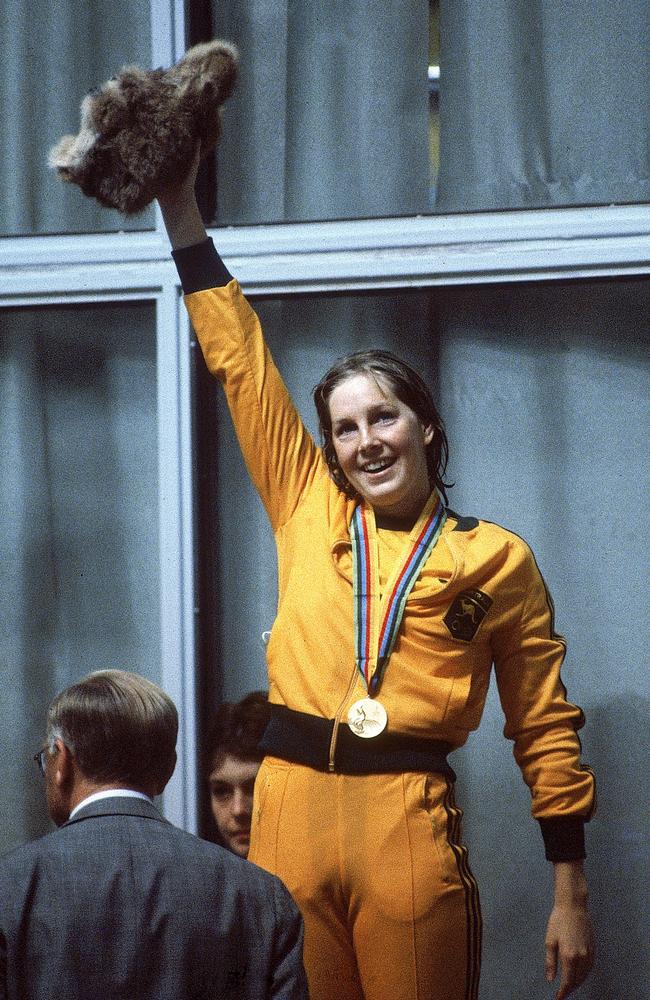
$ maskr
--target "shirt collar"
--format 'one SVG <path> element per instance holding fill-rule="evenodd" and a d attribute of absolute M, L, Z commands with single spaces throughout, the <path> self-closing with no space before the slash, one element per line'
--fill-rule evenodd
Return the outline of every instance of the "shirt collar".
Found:
<path fill-rule="evenodd" d="M 135 790 L 116 787 L 116 788 L 107 789 L 93 793 L 82 800 L 71 812 L 68 818 L 69 822 L 80 810 L 90 804 L 104 799 L 116 797 L 135 798 L 141 799 L 148 802 L 152 802 L 151 798 L 145 794 Z"/>

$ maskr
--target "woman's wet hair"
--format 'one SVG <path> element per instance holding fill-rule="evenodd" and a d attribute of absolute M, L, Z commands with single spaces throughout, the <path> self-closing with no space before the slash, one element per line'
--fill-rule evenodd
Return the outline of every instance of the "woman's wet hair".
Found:
<path fill-rule="evenodd" d="M 313 395 L 318 417 L 323 451 L 331 476 L 338 487 L 351 499 L 359 498 L 343 473 L 337 459 L 332 436 L 332 428 L 329 400 L 334 389 L 348 378 L 358 375 L 368 375 L 386 383 L 397 398 L 411 409 L 423 425 L 431 425 L 434 431 L 432 440 L 425 448 L 429 480 L 432 488 L 437 488 L 447 503 L 446 489 L 451 485 L 443 480 L 448 458 L 448 442 L 443 422 L 425 382 L 412 367 L 387 351 L 373 349 L 355 352 L 337 361 L 314 388 Z"/>

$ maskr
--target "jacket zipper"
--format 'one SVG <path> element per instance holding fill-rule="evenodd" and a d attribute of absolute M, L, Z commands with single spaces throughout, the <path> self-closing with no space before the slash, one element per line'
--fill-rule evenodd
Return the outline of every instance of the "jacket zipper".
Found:
<path fill-rule="evenodd" d="M 335 770 L 335 758 L 338 734 L 341 723 L 341 716 L 348 702 L 357 683 L 358 674 L 358 670 L 355 664 L 352 677 L 344 698 L 340 705 L 334 718 L 334 723 L 329 747 L 328 770 L 332 774 Z"/>

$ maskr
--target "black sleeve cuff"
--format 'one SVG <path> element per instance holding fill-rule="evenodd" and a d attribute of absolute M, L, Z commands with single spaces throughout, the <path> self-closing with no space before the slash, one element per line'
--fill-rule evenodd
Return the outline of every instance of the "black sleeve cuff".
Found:
<path fill-rule="evenodd" d="M 212 238 L 207 238 L 200 243 L 191 246 L 179 248 L 172 251 L 172 256 L 176 265 L 184 293 L 188 294 L 210 288 L 225 286 L 231 281 L 233 276 L 228 271 L 216 250 Z"/>
<path fill-rule="evenodd" d="M 584 830 L 585 819 L 581 816 L 568 816 L 551 819 L 540 819 L 539 823 L 545 847 L 546 859 L 553 862 L 571 861 L 580 860 L 586 858 Z"/>

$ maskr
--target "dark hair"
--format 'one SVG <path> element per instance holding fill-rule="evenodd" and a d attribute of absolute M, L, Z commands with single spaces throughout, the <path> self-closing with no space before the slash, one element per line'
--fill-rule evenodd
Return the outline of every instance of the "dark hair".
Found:
<path fill-rule="evenodd" d="M 178 728 L 178 717 L 175 705 L 162 689 L 142 676 L 119 670 L 106 670 L 93 673 L 61 692 L 50 705 L 47 718 L 47 742 L 52 749 L 56 739 L 61 739 L 73 754 L 80 769 L 87 778 L 99 782 L 116 782 L 139 789 L 157 788 L 161 791 L 173 771 L 176 760 L 175 750 Z"/>
<path fill-rule="evenodd" d="M 313 395 L 319 421 L 323 452 L 332 477 L 339 489 L 352 499 L 359 498 L 340 468 L 333 443 L 329 399 L 334 389 L 349 377 L 361 374 L 370 375 L 386 381 L 397 398 L 414 412 L 423 425 L 432 425 L 434 432 L 432 441 L 425 447 L 430 486 L 439 490 L 446 503 L 446 488 L 451 485 L 443 481 L 448 458 L 448 443 L 443 421 L 434 403 L 429 389 L 418 373 L 406 363 L 387 351 L 373 349 L 355 352 L 336 362 L 314 388 Z"/>
<path fill-rule="evenodd" d="M 215 713 L 203 753 L 204 767 L 207 773 L 221 764 L 226 756 L 232 756 L 243 761 L 261 761 L 264 755 L 257 747 L 270 716 L 270 711 L 267 693 L 260 691 L 250 693 L 237 703 L 222 702 Z"/>

